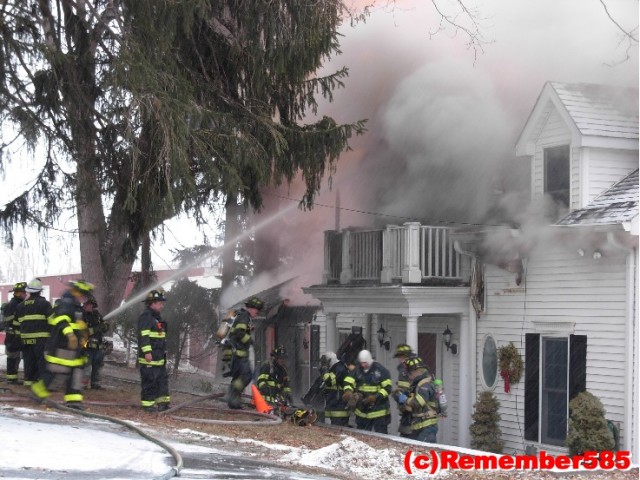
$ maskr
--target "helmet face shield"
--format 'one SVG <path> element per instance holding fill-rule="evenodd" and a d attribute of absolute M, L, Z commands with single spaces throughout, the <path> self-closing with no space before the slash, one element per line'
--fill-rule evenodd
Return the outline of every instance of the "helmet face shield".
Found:
<path fill-rule="evenodd" d="M 146 303 L 149 304 L 157 302 L 164 302 L 166 301 L 166 297 L 165 292 L 163 289 L 154 289 L 149 292 L 146 297 L 145 300 Z"/>

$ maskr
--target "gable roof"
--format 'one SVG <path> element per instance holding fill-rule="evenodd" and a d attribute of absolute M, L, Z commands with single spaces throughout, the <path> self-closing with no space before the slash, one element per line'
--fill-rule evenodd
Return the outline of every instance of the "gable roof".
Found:
<path fill-rule="evenodd" d="M 516 144 L 516 155 L 532 155 L 535 142 L 553 108 L 558 112 L 572 133 L 572 145 L 577 146 L 588 146 L 625 149 L 638 149 L 639 128 L 638 103 L 638 89 L 581 83 L 547 82 L 543 88 Z"/>
<path fill-rule="evenodd" d="M 615 225 L 624 224 L 632 221 L 638 217 L 639 211 L 639 171 L 636 170 L 598 196 L 584 208 L 572 212 L 559 221 L 557 225 L 571 226 L 580 225 Z"/>

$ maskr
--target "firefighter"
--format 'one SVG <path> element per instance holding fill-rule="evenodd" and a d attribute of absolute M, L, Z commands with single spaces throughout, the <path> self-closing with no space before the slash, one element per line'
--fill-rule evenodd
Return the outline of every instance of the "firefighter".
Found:
<path fill-rule="evenodd" d="M 288 372 L 285 363 L 287 356 L 284 346 L 280 345 L 275 348 L 271 353 L 272 361 L 264 363 L 260 369 L 257 381 L 257 386 L 265 401 L 276 408 L 281 407 L 290 406 L 292 403 L 290 381 Z"/>
<path fill-rule="evenodd" d="M 69 281 L 69 288 L 61 297 L 48 321 L 51 331 L 45 346 L 45 354 L 46 368 L 41 378 L 30 387 L 36 398 L 45 399 L 50 396 L 49 387 L 58 375 L 65 379 L 65 390 L 64 399 L 66 407 L 83 410 L 82 380 L 84 366 L 86 362 L 81 346 L 88 336 L 86 324 L 82 319 L 82 305 L 92 293 L 94 286 L 84 280 Z"/>
<path fill-rule="evenodd" d="M 161 313 L 164 308 L 166 299 L 164 289 L 154 289 L 149 292 L 144 300 L 146 307 L 138 320 L 138 360 L 141 378 L 141 406 L 145 412 L 165 411 L 170 408 L 170 399 L 168 381 L 168 376 L 166 368 L 166 341 L 167 323 L 161 318 Z"/>
<path fill-rule="evenodd" d="M 41 294 L 43 287 L 42 281 L 36 277 L 27 284 L 26 291 L 29 295 L 28 299 L 21 303 L 16 312 L 20 330 L 20 335 L 23 346 L 24 376 L 24 384 L 29 386 L 41 378 L 46 368 L 45 355 L 45 346 L 50 335 L 50 326 L 47 319 L 53 312 L 51 304 Z"/>
<path fill-rule="evenodd" d="M 18 307 L 24 300 L 28 294 L 26 292 L 27 282 L 17 282 L 12 289 L 13 295 L 11 299 L 5 307 L 4 314 L 5 329 L 6 333 L 5 340 L 5 350 L 7 357 L 6 378 L 7 382 L 14 384 L 18 384 L 18 373 L 21 356 L 22 345 L 20 337 L 19 324 L 18 320 L 15 315 Z"/>
<path fill-rule="evenodd" d="M 390 411 L 389 396 L 392 386 L 392 382 L 389 371 L 381 364 L 373 361 L 371 353 L 367 350 L 362 350 L 358 355 L 358 364 L 353 372 L 345 378 L 343 400 L 349 405 L 355 405 L 356 425 L 358 429 L 373 431 L 380 433 L 388 433 L 388 425 L 390 421 Z"/>
<path fill-rule="evenodd" d="M 107 345 L 103 338 L 104 334 L 109 330 L 109 325 L 103 318 L 97 308 L 97 300 L 92 296 L 83 305 L 83 319 L 87 323 L 89 335 L 85 349 L 87 358 L 87 364 L 85 368 L 85 385 L 89 381 L 91 389 L 98 390 L 103 388 L 100 383 L 101 375 L 101 371 L 104 365 L 105 349 Z"/>
<path fill-rule="evenodd" d="M 344 391 L 344 382 L 349 372 L 348 368 L 343 361 L 338 360 L 337 355 L 333 352 L 327 352 L 324 357 L 328 367 L 328 371 L 323 376 L 325 403 L 325 410 L 324 417 L 329 418 L 331 425 L 348 426 L 350 412 L 346 403 L 342 398 Z"/>
<path fill-rule="evenodd" d="M 249 350 L 252 343 L 251 333 L 253 330 L 252 319 L 256 317 L 261 309 L 264 307 L 264 302 L 260 299 L 256 297 L 252 297 L 245 302 L 245 307 L 235 312 L 235 317 L 229 331 L 227 340 L 232 350 L 232 354 L 230 371 L 231 381 L 228 396 L 228 406 L 232 409 L 241 409 L 241 393 L 251 381 L 252 377 L 252 370 L 249 360 Z"/>
<path fill-rule="evenodd" d="M 392 393 L 392 398 L 397 402 L 400 413 L 400 418 L 398 430 L 400 437 L 413 438 L 413 433 L 411 429 L 411 413 L 404 411 L 403 406 L 409 395 L 411 385 L 405 363 L 408 358 L 418 358 L 417 355 L 408 344 L 398 344 L 394 356 L 398 361 L 398 378 L 395 389 Z"/>
<path fill-rule="evenodd" d="M 413 438 L 419 441 L 431 443 L 436 443 L 438 427 L 438 407 L 433 379 L 426 366 L 419 357 L 407 359 L 405 363 L 407 374 L 411 382 L 410 394 L 403 407 L 403 411 L 411 413 L 411 427 L 413 434 Z"/>

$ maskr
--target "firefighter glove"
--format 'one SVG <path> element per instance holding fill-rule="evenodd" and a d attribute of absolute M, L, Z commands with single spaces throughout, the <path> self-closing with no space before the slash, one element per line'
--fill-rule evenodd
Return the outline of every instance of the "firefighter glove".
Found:
<path fill-rule="evenodd" d="M 342 396 L 342 400 L 346 402 L 350 402 L 349 401 L 353 395 L 353 392 L 350 390 L 345 390 Z"/>
<path fill-rule="evenodd" d="M 79 346 L 78 337 L 74 334 L 76 333 L 71 333 L 67 335 L 66 334 L 67 340 L 67 348 L 70 350 L 77 350 Z"/>
<path fill-rule="evenodd" d="M 399 405 L 403 405 L 406 401 L 408 398 L 406 394 L 402 393 L 400 393 L 397 397 L 397 401 Z"/>
<path fill-rule="evenodd" d="M 377 401 L 377 395 L 373 394 L 375 395 L 368 395 L 368 396 L 364 398 L 363 402 L 364 406 L 369 407 L 373 406 Z"/>

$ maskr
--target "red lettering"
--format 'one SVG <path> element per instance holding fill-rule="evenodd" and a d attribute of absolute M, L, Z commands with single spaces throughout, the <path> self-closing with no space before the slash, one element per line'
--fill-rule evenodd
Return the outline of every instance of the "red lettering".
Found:
<path fill-rule="evenodd" d="M 531 455 L 518 455 L 516 458 L 515 468 L 519 470 L 538 470 L 538 457 Z"/>
<path fill-rule="evenodd" d="M 462 470 L 470 470 L 475 468 L 475 460 L 473 456 L 467 455 L 462 455 L 459 459 L 459 468 Z"/>
<path fill-rule="evenodd" d="M 404 467 L 406 472 L 410 475 L 413 473 L 411 469 L 411 459 L 412 451 L 408 450 L 404 458 Z"/>
<path fill-rule="evenodd" d="M 560 455 L 555 458 L 555 462 L 556 468 L 563 470 L 567 469 L 571 464 L 571 460 L 568 456 L 564 455 Z"/>
<path fill-rule="evenodd" d="M 441 465 L 441 469 L 458 469 L 459 467 L 457 462 L 458 458 L 457 452 L 451 451 L 443 451 L 440 455 Z"/>
<path fill-rule="evenodd" d="M 416 468 L 420 470 L 424 470 L 429 468 L 429 457 L 426 455 L 417 455 L 415 458 L 413 463 Z"/>
<path fill-rule="evenodd" d="M 591 470 L 596 469 L 598 465 L 597 458 L 597 452 L 593 451 L 587 451 L 589 452 L 584 452 L 583 457 L 583 465 L 586 470 Z"/>
<path fill-rule="evenodd" d="M 502 470 L 510 470 L 514 468 L 515 460 L 513 456 L 512 456 L 505 455 L 500 457 L 498 462 L 499 464 L 499 468 Z"/>
<path fill-rule="evenodd" d="M 555 464 L 553 456 L 547 454 L 545 451 L 541 451 L 540 454 L 540 468 L 544 470 L 548 470 L 553 468 Z"/>
<path fill-rule="evenodd" d="M 631 467 L 630 452 L 628 451 L 617 451 L 616 454 L 616 467 L 621 470 L 626 470 Z"/>
<path fill-rule="evenodd" d="M 498 461 L 496 456 L 484 455 L 476 457 L 476 464 L 475 468 L 479 470 L 496 470 Z"/>

